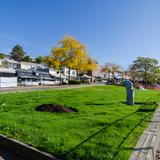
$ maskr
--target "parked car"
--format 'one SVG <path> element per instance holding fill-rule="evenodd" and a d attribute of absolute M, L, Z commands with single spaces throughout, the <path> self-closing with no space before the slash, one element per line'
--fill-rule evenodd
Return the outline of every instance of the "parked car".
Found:
<path fill-rule="evenodd" d="M 156 83 L 152 83 L 151 85 L 156 87 L 160 87 L 160 85 Z"/>
<path fill-rule="evenodd" d="M 104 84 L 109 85 L 113 85 L 114 84 L 114 80 L 110 79 L 112 80 L 106 80 L 108 81 Z"/>

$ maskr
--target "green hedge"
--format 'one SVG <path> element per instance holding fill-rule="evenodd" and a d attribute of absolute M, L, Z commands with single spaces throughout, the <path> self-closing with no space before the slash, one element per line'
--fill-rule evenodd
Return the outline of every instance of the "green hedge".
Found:
<path fill-rule="evenodd" d="M 82 80 L 81 82 L 84 84 L 89 84 L 89 81 L 87 80 Z"/>
<path fill-rule="evenodd" d="M 5 55 L 1 53 L 0 54 L 0 59 L 6 58 L 5 57 Z"/>
<path fill-rule="evenodd" d="M 69 79 L 68 84 L 81 84 L 83 82 L 80 80 L 70 80 Z"/>

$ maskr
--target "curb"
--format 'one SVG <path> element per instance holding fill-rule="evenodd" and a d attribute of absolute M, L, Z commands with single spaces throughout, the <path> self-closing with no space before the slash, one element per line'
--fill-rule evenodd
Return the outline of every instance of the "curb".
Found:
<path fill-rule="evenodd" d="M 87 87 L 102 86 L 105 84 L 89 84 L 85 85 L 87 84 L 83 84 L 81 85 L 67 85 L 55 86 L 57 85 L 53 86 L 37 86 L 39 87 L 31 86 L 24 86 L 26 87 L 22 86 L 21 87 L 17 87 L 13 88 L 15 87 L 9 88 L 0 88 L 0 92 L 1 94 L 4 93 L 9 93 L 24 92 L 29 92 L 36 91 L 51 90 L 55 90 L 70 89 L 82 88 Z"/>
<path fill-rule="evenodd" d="M 55 157 L 47 153 L 41 151 L 37 149 L 27 145 L 23 143 L 13 139 L 9 138 L 8 137 L 1 134 L 0 135 L 0 144 L 21 157 L 25 160 L 58 160 Z"/>
<path fill-rule="evenodd" d="M 155 112 L 150 122 L 149 126 L 143 133 L 135 148 L 134 148 L 132 153 L 129 159 L 130 160 L 155 160 L 156 152 L 158 145 L 160 141 L 160 108 L 158 107 Z M 158 105 L 160 106 L 159 103 Z"/>

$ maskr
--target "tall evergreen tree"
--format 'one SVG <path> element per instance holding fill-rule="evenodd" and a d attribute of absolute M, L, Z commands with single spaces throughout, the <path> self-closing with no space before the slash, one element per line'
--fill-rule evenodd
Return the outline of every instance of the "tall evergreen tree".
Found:
<path fill-rule="evenodd" d="M 19 61 L 23 60 L 24 56 L 25 58 L 25 54 L 26 54 L 21 46 L 17 44 L 12 50 L 10 53 L 12 58 L 13 59 L 17 61 Z"/>
<path fill-rule="evenodd" d="M 28 55 L 24 56 L 24 58 L 22 60 L 26 62 L 32 62 L 32 58 Z"/>
<path fill-rule="evenodd" d="M 36 63 L 40 63 L 44 62 L 44 58 L 46 57 L 39 56 L 35 58 Z"/>

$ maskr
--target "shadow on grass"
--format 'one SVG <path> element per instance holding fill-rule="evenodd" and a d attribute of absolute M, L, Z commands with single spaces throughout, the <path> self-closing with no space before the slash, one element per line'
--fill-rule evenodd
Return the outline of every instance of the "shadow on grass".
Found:
<path fill-rule="evenodd" d="M 136 128 L 147 118 L 152 115 L 152 112 L 146 116 L 138 122 L 135 126 L 126 136 L 126 137 L 123 138 L 123 139 L 116 149 L 118 151 L 115 151 L 113 155 L 113 159 L 115 159 L 121 150 L 123 150 L 123 148 L 121 148 L 122 145 L 125 141 Z M 132 148 L 131 148 L 132 150 L 134 149 Z M 140 150 L 140 149 L 139 148 L 139 150 Z"/>
<path fill-rule="evenodd" d="M 146 151 L 151 150 L 152 152 L 152 159 L 154 160 L 154 152 L 153 147 L 141 147 L 137 148 L 129 147 L 125 147 L 121 148 L 122 151 L 126 150 L 135 151 L 140 151 L 145 153 Z M 112 158 L 115 159 L 115 157 Z M 117 154 L 116 157 L 118 154 L 117 152 Z"/>
<path fill-rule="evenodd" d="M 154 107 L 153 109 L 147 109 L 149 108 L 145 109 L 138 109 L 137 112 L 154 112 L 155 111 Z"/>
<path fill-rule="evenodd" d="M 156 107 L 153 109 L 146 109 L 142 107 L 145 107 L 146 104 L 148 105 L 148 103 L 142 103 L 144 104 L 136 111 L 123 117 L 116 120 L 109 124 L 108 124 L 98 131 L 87 138 L 80 143 L 78 145 L 71 149 L 67 152 L 65 153 L 61 156 L 59 158 L 64 160 L 67 159 L 67 155 L 68 155 L 75 150 L 81 146 L 86 142 L 90 140 L 92 138 L 101 133 L 108 128 L 113 125 L 120 121 L 122 121 L 122 120 L 135 114 L 138 112 L 152 112 L 146 116 L 138 122 L 134 128 L 129 132 L 125 138 L 124 137 L 122 141 L 117 148 L 119 150 L 119 149 L 124 142 L 129 136 L 142 122 L 143 121 L 148 117 L 154 112 Z M 119 151 L 117 153 L 117 150 L 114 154 L 114 155 L 119 153 Z M 153 103 L 152 104 L 153 106 Z"/>
<path fill-rule="evenodd" d="M 116 120 L 109 124 L 108 124 L 104 127 L 92 135 L 88 137 L 88 138 L 84 140 L 76 146 L 75 147 L 71 149 L 60 157 L 60 159 L 63 159 L 64 160 L 68 158 L 66 156 L 76 149 L 78 148 L 86 142 L 89 141 L 89 140 L 97 135 L 102 132 L 109 127 L 113 125 L 119 121 L 124 119 L 136 113 L 136 111 L 132 113 L 123 117 Z"/>
<path fill-rule="evenodd" d="M 132 147 L 125 147 L 121 148 L 124 150 L 128 150 L 139 151 L 143 151 L 152 149 L 152 147 L 142 147 L 138 148 Z"/>
<path fill-rule="evenodd" d="M 134 102 L 135 105 L 145 105 L 147 103 L 145 102 Z M 127 104 L 127 102 L 126 101 L 122 101 L 119 103 L 124 104 L 128 105 Z"/>
<path fill-rule="evenodd" d="M 155 102 L 134 102 L 135 105 L 157 105 L 157 103 Z M 124 104 L 128 105 L 127 104 L 127 102 L 126 101 L 122 101 L 119 103 Z"/>

